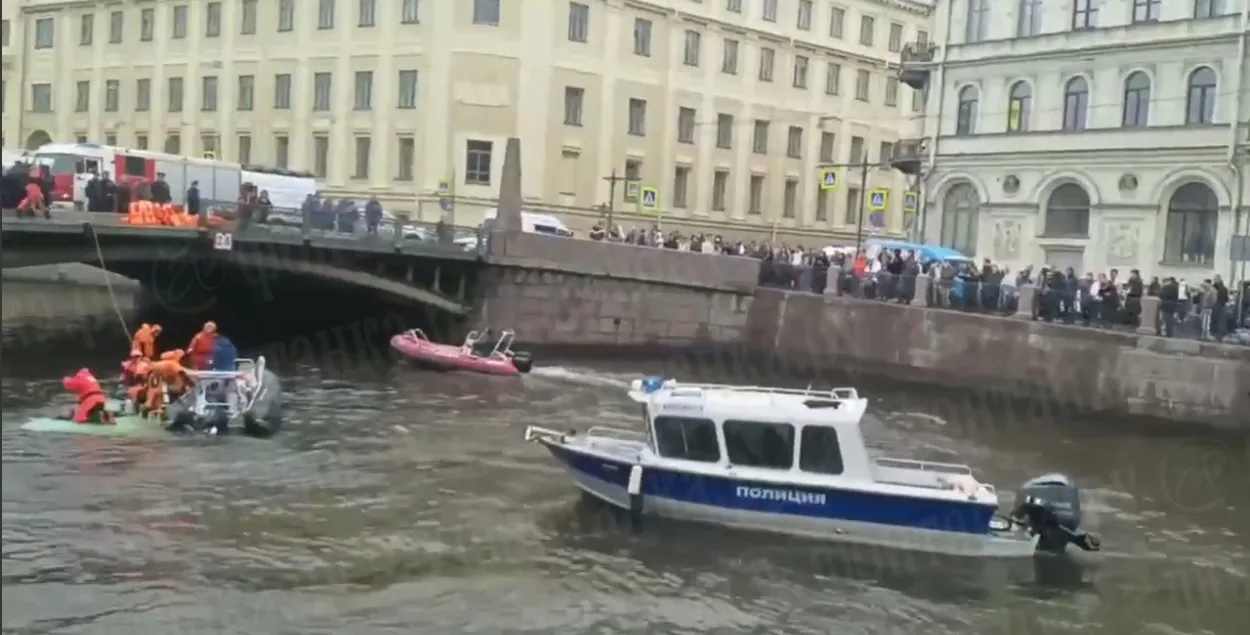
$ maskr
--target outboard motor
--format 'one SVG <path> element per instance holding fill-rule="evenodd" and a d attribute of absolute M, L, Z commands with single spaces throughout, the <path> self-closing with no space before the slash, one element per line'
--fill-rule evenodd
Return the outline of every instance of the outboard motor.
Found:
<path fill-rule="evenodd" d="M 1086 551 L 1096 551 L 1100 549 L 1100 541 L 1097 536 L 1086 532 L 1081 526 L 1082 520 L 1079 490 L 1066 475 L 1051 474 L 1034 478 L 1024 483 L 1017 493 L 1016 506 L 1011 515 L 1013 520 L 1028 527 L 1031 536 L 1039 536 L 1037 550 L 1052 553 L 1062 553 L 1070 543 Z"/>
<path fill-rule="evenodd" d="M 242 414 L 244 434 L 251 437 L 266 438 L 271 437 L 279 431 L 282 421 L 282 399 L 281 384 L 279 379 L 272 371 L 265 370 L 259 387 L 260 393 L 256 395 L 251 408 Z"/>
<path fill-rule="evenodd" d="M 528 373 L 532 369 L 533 361 L 531 354 L 526 351 L 514 351 L 511 356 L 511 360 L 513 364 L 520 373 Z"/>

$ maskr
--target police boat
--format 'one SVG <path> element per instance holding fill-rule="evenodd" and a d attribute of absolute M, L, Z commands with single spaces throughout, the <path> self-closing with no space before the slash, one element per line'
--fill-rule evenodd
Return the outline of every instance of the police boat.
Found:
<path fill-rule="evenodd" d="M 225 434 L 233 430 L 254 437 L 267 438 L 277 433 L 282 423 L 282 399 L 281 384 L 276 374 L 266 368 L 265 357 L 259 357 L 255 360 L 243 358 L 235 359 L 234 370 L 218 370 L 196 371 L 194 390 L 166 406 L 166 417 L 169 422 L 168 429 L 172 431 L 195 431 L 212 435 Z"/>
<path fill-rule="evenodd" d="M 967 465 L 885 457 L 869 457 L 859 426 L 868 404 L 853 387 L 824 390 L 681 383 L 656 377 L 633 380 L 628 396 L 641 404 L 645 432 L 600 426 L 579 434 L 529 426 L 524 440 L 542 444 L 561 463 L 583 492 L 628 512 L 636 529 L 648 515 L 755 530 L 961 556 L 1016 557 L 1042 552 L 1063 553 L 1070 544 L 1090 552 L 1100 549 L 1099 539 L 1081 528 L 1079 491 L 1064 475 L 1044 475 L 1022 485 L 1016 507 L 1001 515 L 995 487 L 979 482 Z"/>

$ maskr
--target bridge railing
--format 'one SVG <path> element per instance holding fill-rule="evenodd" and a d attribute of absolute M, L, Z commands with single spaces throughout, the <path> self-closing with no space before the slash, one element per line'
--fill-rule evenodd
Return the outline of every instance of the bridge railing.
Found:
<path fill-rule="evenodd" d="M 426 246 L 437 244 L 465 251 L 475 251 L 479 248 L 481 229 L 455 226 L 414 219 L 402 210 L 386 210 L 378 223 L 370 223 L 363 212 L 352 210 L 344 212 L 326 212 L 274 207 L 256 214 L 250 219 L 235 218 L 225 224 L 235 235 L 253 237 L 268 233 L 277 237 L 299 237 L 327 240 L 360 241 L 374 243 L 388 243 L 402 250 L 406 246 Z"/>

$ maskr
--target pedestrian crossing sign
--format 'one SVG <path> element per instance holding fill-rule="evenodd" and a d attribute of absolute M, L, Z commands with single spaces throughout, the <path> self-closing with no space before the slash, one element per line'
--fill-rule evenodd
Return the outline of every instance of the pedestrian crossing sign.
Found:
<path fill-rule="evenodd" d="M 640 204 L 643 209 L 653 211 L 658 209 L 659 205 L 659 196 L 658 189 L 653 187 L 640 187 Z"/>
<path fill-rule="evenodd" d="M 625 191 L 625 198 L 632 201 L 638 197 L 639 193 L 639 184 L 635 182 L 630 182 L 626 184 Z"/>
<path fill-rule="evenodd" d="M 904 212 L 915 213 L 918 209 L 918 192 L 911 190 L 904 193 L 903 206 Z"/>
<path fill-rule="evenodd" d="M 821 171 L 821 180 L 820 189 L 825 190 L 836 190 L 839 184 L 838 174 L 835 169 L 827 168 Z"/>
<path fill-rule="evenodd" d="M 886 210 L 888 203 L 888 197 L 889 191 L 886 189 L 875 189 L 870 191 L 868 209 L 877 212 Z"/>
<path fill-rule="evenodd" d="M 450 193 L 451 185 L 449 180 L 440 180 L 438 183 L 438 187 L 437 191 L 439 196 L 448 196 Z"/>

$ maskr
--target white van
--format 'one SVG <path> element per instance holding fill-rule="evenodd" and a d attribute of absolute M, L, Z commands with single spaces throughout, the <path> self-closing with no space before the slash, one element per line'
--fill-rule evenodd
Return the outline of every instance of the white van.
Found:
<path fill-rule="evenodd" d="M 561 220 L 552 215 L 522 210 L 521 214 L 522 220 L 522 231 L 528 233 L 546 234 L 570 237 L 574 235 Z M 485 211 L 484 220 L 497 218 L 498 208 L 492 208 Z"/>

